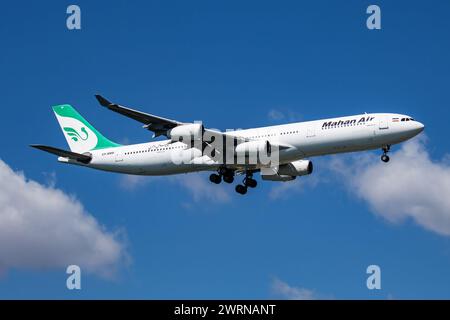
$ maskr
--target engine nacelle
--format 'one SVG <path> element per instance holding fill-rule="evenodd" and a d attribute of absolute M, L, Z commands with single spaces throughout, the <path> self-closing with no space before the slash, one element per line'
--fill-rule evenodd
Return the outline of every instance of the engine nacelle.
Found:
<path fill-rule="evenodd" d="M 307 160 L 299 160 L 286 164 L 278 166 L 280 167 L 261 168 L 261 176 L 263 180 L 278 181 L 290 181 L 296 179 L 297 176 L 301 176 L 311 174 L 313 170 L 313 165 L 311 161 Z"/>
<path fill-rule="evenodd" d="M 251 141 L 243 143 L 240 144 L 236 146 L 235 151 L 237 156 L 240 157 L 255 156 L 260 154 L 264 154 L 265 155 L 270 156 L 271 152 L 271 146 L 269 141 L 259 140 L 261 141 Z"/>
<path fill-rule="evenodd" d="M 313 171 L 313 163 L 309 160 L 298 160 L 290 163 L 279 166 L 278 171 L 278 175 L 299 176 L 308 175 L 312 173 Z"/>
<path fill-rule="evenodd" d="M 295 180 L 296 178 L 296 176 L 284 175 L 273 174 L 271 175 L 261 175 L 261 177 L 263 180 L 274 181 L 283 181 L 283 182 Z"/>
<path fill-rule="evenodd" d="M 167 137 L 171 139 L 173 143 L 174 142 L 181 141 L 188 139 L 190 141 L 196 140 L 194 141 L 202 140 L 204 129 L 203 125 L 199 123 L 195 123 L 191 124 L 188 124 L 180 125 L 172 129 L 167 132 Z"/>

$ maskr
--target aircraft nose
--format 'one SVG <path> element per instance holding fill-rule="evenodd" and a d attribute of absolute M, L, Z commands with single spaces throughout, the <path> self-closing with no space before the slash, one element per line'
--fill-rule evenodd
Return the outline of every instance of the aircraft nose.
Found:
<path fill-rule="evenodd" d="M 421 132 L 423 131 L 425 126 L 423 126 L 425 125 L 419 122 L 416 123 L 417 127 L 417 129 L 420 133 Z"/>
<path fill-rule="evenodd" d="M 425 126 L 421 123 L 416 121 L 414 123 L 413 131 L 415 135 L 416 135 L 423 131 Z"/>

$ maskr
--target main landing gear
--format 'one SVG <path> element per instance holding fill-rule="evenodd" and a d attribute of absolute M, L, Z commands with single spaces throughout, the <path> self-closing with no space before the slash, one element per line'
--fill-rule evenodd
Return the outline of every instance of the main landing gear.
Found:
<path fill-rule="evenodd" d="M 217 174 L 211 174 L 209 178 L 211 182 L 216 183 L 214 184 L 219 184 L 222 180 L 227 183 L 233 183 L 234 179 L 234 172 L 231 170 L 224 168 L 220 168 Z"/>
<path fill-rule="evenodd" d="M 390 150 L 390 145 L 385 145 L 387 146 L 383 146 L 382 151 L 383 149 L 383 153 L 381 157 L 381 160 L 386 163 L 389 162 L 390 159 L 388 155 L 387 154 Z"/>
<path fill-rule="evenodd" d="M 211 174 L 209 178 L 212 183 L 219 184 L 223 181 L 226 183 L 230 184 L 234 182 L 234 171 L 225 168 L 221 168 L 215 173 Z M 255 188 L 257 185 L 257 181 L 253 177 L 253 173 L 249 171 L 245 175 L 242 184 L 238 184 L 235 188 L 236 192 L 243 195 L 247 193 L 248 188 Z"/>
<path fill-rule="evenodd" d="M 216 174 L 211 174 L 209 178 L 212 183 L 218 184 L 222 181 L 222 177 L 220 175 Z"/>
<path fill-rule="evenodd" d="M 235 189 L 237 193 L 241 194 L 243 195 L 247 193 L 247 191 L 248 187 L 253 188 L 254 188 L 257 186 L 257 182 L 254 178 L 253 180 L 252 174 L 251 172 L 247 172 L 242 184 L 237 185 Z"/>

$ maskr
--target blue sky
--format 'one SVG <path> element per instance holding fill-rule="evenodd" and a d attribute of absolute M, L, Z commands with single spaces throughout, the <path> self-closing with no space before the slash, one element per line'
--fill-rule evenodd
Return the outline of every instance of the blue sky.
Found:
<path fill-rule="evenodd" d="M 3 4 L 0 22 L 0 77 L 2 116 L 0 157 L 10 168 L 51 189 L 57 188 L 74 197 L 110 233 L 120 232 L 117 239 L 126 254 L 112 279 L 95 272 L 83 274 L 81 291 L 67 291 L 65 268 L 59 265 L 36 268 L 33 263 L 11 266 L 7 256 L 0 257 L 0 298 L 290 298 L 290 294 L 275 288 L 280 281 L 295 292 L 305 289 L 320 298 L 450 298 L 450 243 L 448 235 L 411 218 L 406 207 L 404 219 L 394 221 L 395 209 L 385 209 L 358 179 L 358 175 L 391 185 L 400 176 L 409 174 L 410 150 L 418 145 L 424 169 L 428 165 L 448 173 L 450 143 L 448 137 L 450 65 L 449 1 L 376 1 L 382 12 L 382 30 L 370 31 L 365 26 L 368 1 L 277 2 L 273 1 L 116 1 L 77 1 L 82 13 L 82 30 L 70 32 L 66 27 L 66 8 L 71 3 L 62 1 L 41 3 L 17 1 Z M 316 159 L 315 173 L 287 188 L 265 181 L 244 197 L 237 195 L 231 186 L 210 186 L 205 175 L 191 177 L 130 179 L 118 175 L 59 164 L 52 157 L 27 147 L 32 142 L 67 148 L 51 109 L 52 104 L 70 103 L 107 137 L 119 142 L 135 143 L 149 141 L 151 134 L 140 128 L 140 124 L 99 107 L 93 97 L 99 92 L 113 101 L 151 113 L 182 121 L 202 120 L 206 126 L 222 129 L 243 128 L 369 112 L 397 112 L 411 115 L 426 125 L 426 137 L 403 149 L 399 145 L 393 148 L 403 162 L 404 171 L 393 174 L 379 166 L 379 151 L 363 155 L 367 168 L 359 165 L 361 159 L 353 155 Z M 426 183 L 424 191 L 417 191 L 432 217 L 438 209 L 444 217 L 441 224 L 446 226 L 446 203 L 435 210 L 433 204 L 449 194 L 445 188 L 437 198 L 430 197 L 435 182 L 426 180 L 426 171 L 410 187 Z M 382 272 L 382 290 L 369 291 L 366 287 L 366 267 L 372 264 L 380 265 Z M 376 166 L 378 175 L 364 175 Z M 442 185 L 447 186 L 447 176 L 441 173 Z M 19 230 L 12 230 L 15 239 L 22 237 Z M 15 241 L 7 242 L 8 248 L 14 250 Z"/>

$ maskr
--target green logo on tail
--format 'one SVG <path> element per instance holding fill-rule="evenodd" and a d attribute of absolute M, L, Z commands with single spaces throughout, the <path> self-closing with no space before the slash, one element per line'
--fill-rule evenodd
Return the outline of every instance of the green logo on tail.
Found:
<path fill-rule="evenodd" d="M 81 132 L 84 133 L 85 137 L 84 137 L 74 129 L 70 127 L 63 127 L 64 131 L 70 136 L 72 140 L 76 142 L 80 139 L 84 141 L 87 140 L 89 135 L 85 127 L 83 127 L 81 128 Z"/>

